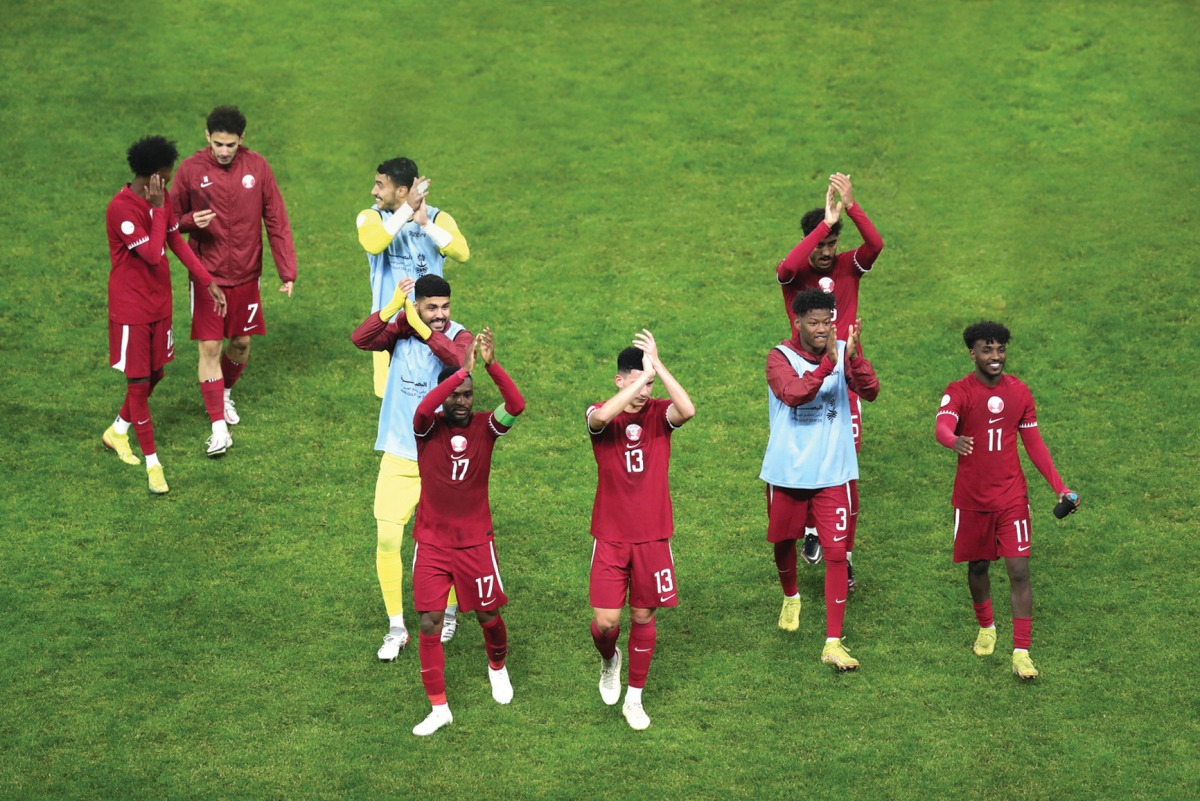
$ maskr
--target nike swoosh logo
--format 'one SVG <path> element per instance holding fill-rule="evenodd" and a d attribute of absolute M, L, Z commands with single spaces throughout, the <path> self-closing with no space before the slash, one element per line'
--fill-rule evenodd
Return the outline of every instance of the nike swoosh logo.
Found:
<path fill-rule="evenodd" d="M 993 424 L 1000 421 L 1004 419 L 1003 416 L 993 419 L 989 419 L 989 424 Z"/>
<path fill-rule="evenodd" d="M 207 180 L 209 181 L 203 182 L 200 185 L 201 188 L 206 188 L 214 184 L 210 181 L 212 180 Z"/>
<path fill-rule="evenodd" d="M 653 649 L 645 649 L 634 647 L 633 649 L 635 652 L 646 653 L 651 651 Z"/>
<path fill-rule="evenodd" d="M 835 599 L 835 603 L 840 604 L 844 604 L 846 603 L 846 599 Z"/>
<path fill-rule="evenodd" d="M 421 669 L 420 672 L 423 673 L 427 672 L 431 672 L 435 669 L 430 668 L 432 669 Z"/>
<path fill-rule="evenodd" d="M 485 601 L 481 601 L 480 604 L 481 607 L 485 607 L 492 604 L 493 603 L 495 603 L 497 599 L 493 598 L 492 600 L 484 602 Z"/>
<path fill-rule="evenodd" d="M 659 598 L 660 603 L 664 603 L 670 600 L 676 596 L 673 592 L 672 594 L 665 596 Z"/>
<path fill-rule="evenodd" d="M 146 420 L 138 421 L 137 425 L 144 425 L 149 423 L 151 421 L 148 419 Z"/>
<path fill-rule="evenodd" d="M 1019 552 L 1024 552 L 1029 550 L 1031 546 L 1019 546 L 1018 549 Z"/>
<path fill-rule="evenodd" d="M 847 539 L 848 535 L 844 535 L 840 537 L 835 536 L 833 539 L 834 542 L 839 542 L 843 540 Z"/>
<path fill-rule="evenodd" d="M 249 331 L 258 327 L 257 323 L 252 325 L 244 327 L 243 331 Z"/>

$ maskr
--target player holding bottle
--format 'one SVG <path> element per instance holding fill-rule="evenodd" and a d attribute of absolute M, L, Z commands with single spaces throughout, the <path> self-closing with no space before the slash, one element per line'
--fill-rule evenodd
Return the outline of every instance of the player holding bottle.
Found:
<path fill-rule="evenodd" d="M 590 632 L 601 657 L 600 692 L 604 704 L 613 705 L 620 699 L 621 653 L 617 646 L 620 616 L 628 592 L 630 617 L 628 686 L 622 712 L 633 730 L 647 729 L 651 721 L 643 709 L 642 696 L 656 641 L 656 608 L 677 606 L 678 591 L 670 542 L 673 531 L 669 476 L 671 433 L 696 415 L 691 398 L 661 362 L 653 335 L 645 328 L 618 357 L 615 383 L 619 391 L 604 403 L 591 405 L 586 414 L 599 476 L 590 529 L 594 539 L 589 592 L 594 614 Z M 655 378 L 660 378 L 670 399 L 651 398 Z"/>
<path fill-rule="evenodd" d="M 777 266 L 776 270 L 793 336 L 797 333 L 793 321 L 793 300 L 799 292 L 816 288 L 833 293 L 837 301 L 835 319 L 838 340 L 846 341 L 849 326 L 857 319 L 860 281 L 872 267 L 884 247 L 882 238 L 854 198 L 850 175 L 836 173 L 831 176 L 824 209 L 812 209 L 800 220 L 804 237 Z M 858 248 L 837 254 L 836 249 L 842 226 L 841 217 L 843 212 L 854 222 L 864 243 Z M 861 402 L 853 391 L 850 396 L 851 414 L 856 450 L 861 450 Z M 859 505 L 856 479 L 851 485 L 852 501 L 852 517 L 847 549 L 848 559 L 852 559 Z M 821 560 L 821 549 L 814 530 L 810 529 L 805 538 L 804 559 L 814 564 Z M 853 565 L 848 561 L 850 589 L 856 588 Z"/>
<path fill-rule="evenodd" d="M 227 308 L 224 294 L 179 233 L 167 189 L 179 154 L 174 144 L 161 136 L 150 136 L 135 142 L 127 151 L 127 161 L 135 176 L 109 203 L 106 214 L 106 226 L 112 264 L 108 284 L 109 351 L 111 365 L 125 374 L 128 385 L 125 400 L 115 421 L 102 435 L 102 441 L 127 464 L 139 464 L 128 442 L 128 430 L 132 424 L 146 462 L 150 493 L 164 494 L 169 491 L 157 453 L 148 400 L 154 388 L 164 375 L 165 364 L 173 359 L 172 294 L 166 246 L 176 255 L 211 299 L 214 313 L 223 316 Z"/>
<path fill-rule="evenodd" d="M 383 451 L 375 493 L 374 512 L 377 522 L 377 573 L 390 627 L 376 656 L 382 661 L 393 661 L 410 638 L 403 617 L 401 544 L 404 528 L 417 506 L 421 491 L 417 446 L 412 423 L 418 404 L 437 383 L 442 367 L 459 367 L 475 339 L 469 331 L 450 319 L 450 285 L 440 276 L 427 275 L 416 281 L 402 279 L 389 303 L 377 313 L 370 314 L 350 336 L 356 346 L 364 350 L 389 352 L 395 369 L 390 370 L 380 410 L 376 450 Z M 456 618 L 453 594 L 447 600 L 445 640 L 453 636 Z"/>
<path fill-rule="evenodd" d="M 189 245 L 226 291 L 230 313 L 222 320 L 196 301 L 195 280 L 192 284 L 192 316 L 191 339 L 198 341 L 199 355 L 198 375 L 202 398 L 213 428 L 207 444 L 208 457 L 222 456 L 233 443 L 228 427 L 241 422 L 230 393 L 246 366 L 252 337 L 267 334 L 260 288 L 263 265 L 262 232 L 264 225 L 281 285 L 278 291 L 291 297 L 296 275 L 296 257 L 287 212 L 275 178 L 265 158 L 243 146 L 246 118 L 235 106 L 224 105 L 214 108 L 205 121 L 207 145 L 181 163 L 172 197 L 181 230 L 189 234 Z M 222 341 L 228 339 L 228 344 L 222 353 Z"/>
<path fill-rule="evenodd" d="M 795 336 L 770 350 L 765 364 L 769 389 L 770 435 L 760 476 L 767 484 L 768 518 L 767 540 L 772 543 L 784 598 L 779 620 L 780 629 L 797 631 L 801 606 L 796 575 L 796 542 L 809 526 L 816 528 L 825 559 L 826 639 L 821 661 L 843 671 L 856 669 L 860 663 L 848 654 L 841 641 L 848 587 L 847 553 L 852 522 L 851 482 L 859 476 L 850 418 L 849 391 L 853 391 L 871 402 L 878 396 L 879 383 L 871 365 L 858 351 L 861 320 L 848 327 L 846 343 L 837 342 L 834 324 L 835 296 L 819 290 L 807 290 L 793 298 Z"/>
<path fill-rule="evenodd" d="M 378 165 L 371 194 L 376 199 L 371 208 L 360 212 L 356 220 L 359 242 L 367 253 L 372 294 L 372 311 L 379 311 L 389 302 L 399 281 L 405 278 L 415 281 L 427 274 L 442 276 L 446 257 L 464 264 L 471 257 L 468 244 L 451 215 L 425 202 L 431 180 L 420 175 L 417 165 L 410 158 L 396 157 Z M 374 386 L 376 396 L 382 398 L 387 379 L 388 353 L 378 352 L 374 362 Z"/>
<path fill-rule="evenodd" d="M 979 628 L 973 651 L 981 657 L 993 653 L 997 637 L 991 601 L 989 564 L 1003 556 L 1010 582 L 1013 617 L 1013 672 L 1022 679 L 1033 679 L 1040 675 L 1030 659 L 1032 596 L 1028 566 L 1031 549 L 1030 510 L 1027 485 L 1016 447 L 1018 431 L 1029 458 L 1062 501 L 1070 492 L 1057 473 L 1050 454 L 1039 433 L 1034 400 L 1026 384 L 1004 373 L 1010 331 L 1002 324 L 986 321 L 968 327 L 962 336 L 975 369 L 970 375 L 947 386 L 936 417 L 936 441 L 959 454 L 952 499 L 955 514 L 953 562 L 968 562 L 968 583 Z"/>
<path fill-rule="evenodd" d="M 421 678 L 433 710 L 412 732 L 426 737 L 453 720 L 446 698 L 442 639 L 443 605 L 451 588 L 457 586 L 460 611 L 475 611 L 482 630 L 489 665 L 488 674 L 495 702 L 509 704 L 514 694 L 505 664 L 508 647 L 506 626 L 499 609 L 507 603 L 497 561 L 488 489 L 494 443 L 512 427 L 525 406 L 521 393 L 496 360 L 491 329 L 486 328 L 476 338 L 461 368 L 444 368 L 440 383 L 419 404 L 413 420 L 422 485 L 413 536 L 415 541 L 413 576 L 414 603 L 420 614 L 420 648 Z M 503 404 L 488 414 L 473 414 L 473 371 L 477 356 L 502 395 Z"/>

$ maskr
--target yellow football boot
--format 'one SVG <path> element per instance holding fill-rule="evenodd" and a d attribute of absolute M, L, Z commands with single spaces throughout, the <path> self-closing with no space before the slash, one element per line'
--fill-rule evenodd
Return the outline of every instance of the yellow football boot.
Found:
<path fill-rule="evenodd" d="M 125 464 L 136 465 L 141 462 L 138 458 L 132 451 L 130 446 L 128 434 L 117 434 L 114 427 L 110 426 L 102 435 L 102 442 L 108 448 L 116 452 L 118 456 Z"/>
<path fill-rule="evenodd" d="M 972 650 L 976 655 L 981 656 L 991 655 L 994 651 L 997 638 L 997 633 L 994 626 L 987 628 L 980 628 Z"/>
<path fill-rule="evenodd" d="M 789 598 L 785 597 L 783 603 L 778 622 L 779 628 L 791 632 L 797 631 L 799 626 L 799 620 L 801 609 L 801 602 L 800 598 Z"/>
<path fill-rule="evenodd" d="M 859 661 L 849 655 L 848 650 L 843 645 L 840 639 L 826 642 L 821 658 L 821 663 L 832 665 L 839 671 L 847 671 L 856 670 L 859 666 Z"/>

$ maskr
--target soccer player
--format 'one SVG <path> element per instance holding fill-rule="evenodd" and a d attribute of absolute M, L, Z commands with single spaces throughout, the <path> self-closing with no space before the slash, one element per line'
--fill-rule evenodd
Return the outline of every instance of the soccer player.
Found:
<path fill-rule="evenodd" d="M 589 595 L 594 614 L 590 632 L 601 657 L 599 688 L 603 703 L 613 706 L 619 699 L 622 656 L 617 646 L 620 616 L 628 595 L 630 618 L 628 684 L 622 712 L 630 726 L 639 731 L 651 725 L 642 703 L 642 694 L 656 643 L 656 608 L 676 606 L 678 589 L 670 540 L 674 532 L 668 473 L 672 432 L 695 416 L 695 408 L 686 391 L 663 365 L 653 335 L 645 329 L 617 356 L 616 395 L 587 409 L 587 422 L 599 475 L 590 528 L 594 541 L 590 575 Z M 666 389 L 668 400 L 650 397 L 657 377 Z"/>
<path fill-rule="evenodd" d="M 805 236 L 776 267 L 777 278 L 781 286 L 786 313 L 795 335 L 792 306 L 795 296 L 803 290 L 818 289 L 833 293 L 837 300 L 834 320 L 837 328 L 837 338 L 844 342 L 850 325 L 857 319 L 860 281 L 872 267 L 884 247 L 882 238 L 854 198 L 850 175 L 836 173 L 831 176 L 824 207 L 811 210 L 802 217 L 801 226 Z M 836 249 L 842 226 L 841 217 L 843 212 L 853 220 L 864 243 L 859 248 L 838 253 Z M 851 562 L 859 508 L 857 480 L 851 483 L 852 507 L 847 553 L 850 588 L 855 589 L 857 584 Z M 856 450 L 861 450 L 861 402 L 852 391 L 850 398 L 851 414 Z M 815 564 L 821 560 L 821 549 L 815 531 L 811 529 L 806 534 L 803 554 L 806 561 Z"/>
<path fill-rule="evenodd" d="M 370 273 L 373 312 L 379 311 L 392 297 L 399 281 L 404 278 L 416 280 L 427 274 L 442 276 L 446 257 L 465 264 L 470 255 L 468 244 L 451 215 L 425 202 L 431 180 L 420 175 L 416 163 L 407 158 L 397 157 L 386 161 L 377 166 L 372 195 L 376 200 L 371 208 L 360 212 L 356 220 L 359 240 L 367 255 Z M 388 357 L 387 352 L 377 352 L 374 363 L 374 387 L 376 396 L 382 398 L 387 379 Z"/>
<path fill-rule="evenodd" d="M 404 528 L 416 508 L 421 491 L 413 417 L 422 398 L 438 383 L 438 375 L 444 366 L 459 367 L 475 340 L 471 333 L 450 318 L 451 287 L 441 276 L 427 275 L 416 281 L 406 278 L 399 282 L 389 302 L 380 310 L 369 315 L 350 336 L 356 346 L 364 350 L 389 352 L 396 369 L 389 370 L 381 407 L 375 449 L 383 452 L 375 491 L 374 512 L 377 522 L 377 573 L 389 620 L 389 629 L 376 655 L 382 661 L 393 661 L 410 638 L 403 619 L 401 542 Z M 444 634 L 447 640 L 454 634 L 457 619 L 453 589 L 447 603 Z"/>
<path fill-rule="evenodd" d="M 799 293 L 793 300 L 795 335 L 771 350 L 765 364 L 769 388 L 770 434 L 760 477 L 767 483 L 768 539 L 772 544 L 784 597 L 778 625 L 787 632 L 798 630 L 801 605 L 797 583 L 796 541 L 809 525 L 816 528 L 825 559 L 826 640 L 820 661 L 843 671 L 856 669 L 860 663 L 849 655 L 841 640 L 848 589 L 847 549 L 852 518 L 850 483 L 859 475 L 850 416 L 849 391 L 873 402 L 880 387 L 872 366 L 859 352 L 861 319 L 848 327 L 846 342 L 836 340 L 834 317 L 837 297 L 818 289 Z"/>
<path fill-rule="evenodd" d="M 224 105 L 214 108 L 205 121 L 208 146 L 184 160 L 177 172 L 172 200 L 182 231 L 189 234 L 189 244 L 227 294 L 229 312 L 222 320 L 196 301 L 196 286 L 193 278 L 191 339 L 199 342 L 198 376 L 201 394 L 213 431 L 206 444 L 208 457 L 222 456 L 233 443 L 228 427 L 241 421 L 230 393 L 246 366 L 252 336 L 266 335 L 265 314 L 260 294 L 263 249 L 262 232 L 264 225 L 281 285 L 278 291 L 291 297 L 297 273 L 295 252 L 287 212 L 272 170 L 263 156 L 243 146 L 246 118 L 235 106 Z"/>
<path fill-rule="evenodd" d="M 419 403 L 414 419 L 422 486 L 413 534 L 415 542 L 413 576 L 414 602 L 420 616 L 420 660 L 422 681 L 433 710 L 412 732 L 425 737 L 454 720 L 446 699 L 442 637 L 443 605 L 451 588 L 458 587 L 459 611 L 475 611 L 482 630 L 488 661 L 488 676 L 496 703 L 510 704 L 514 693 L 505 664 L 508 648 L 506 626 L 499 609 L 507 603 L 496 554 L 488 491 L 493 445 L 516 421 L 526 405 L 518 389 L 496 360 L 492 332 L 486 328 L 477 337 L 461 368 L 443 368 L 438 385 Z M 473 371 L 478 357 L 500 392 L 504 403 L 487 414 L 473 414 Z"/>
<path fill-rule="evenodd" d="M 157 452 L 148 399 L 159 380 L 163 377 L 165 364 L 173 359 L 172 294 L 166 246 L 176 255 L 210 298 L 215 315 L 223 315 L 227 309 L 223 292 L 180 235 L 167 190 L 178 156 L 175 144 L 160 136 L 149 136 L 136 142 L 127 150 L 127 161 L 135 177 L 109 203 L 106 213 L 106 226 L 112 265 L 108 282 L 109 352 L 111 365 L 125 374 L 127 383 L 125 400 L 115 421 L 102 435 L 102 441 L 127 464 L 139 464 L 129 444 L 128 431 L 132 424 L 146 462 L 150 493 L 166 494 L 169 490 Z"/>
<path fill-rule="evenodd" d="M 1029 655 L 1031 640 L 1032 606 L 1029 566 L 1031 551 L 1030 510 L 1027 485 L 1016 448 L 1018 431 L 1026 453 L 1061 501 L 1070 492 L 1056 471 L 1050 453 L 1039 434 L 1034 399 L 1025 382 L 1004 373 L 1010 331 L 1002 324 L 986 321 L 967 327 L 962 337 L 974 366 L 972 373 L 946 387 L 936 418 L 936 440 L 959 455 L 952 498 L 954 510 L 953 562 L 968 562 L 968 583 L 979 628 L 973 651 L 980 656 L 992 655 L 997 638 L 990 592 L 989 564 L 1003 556 L 1010 583 L 1013 624 L 1013 672 L 1022 679 L 1035 679 L 1039 674 Z"/>

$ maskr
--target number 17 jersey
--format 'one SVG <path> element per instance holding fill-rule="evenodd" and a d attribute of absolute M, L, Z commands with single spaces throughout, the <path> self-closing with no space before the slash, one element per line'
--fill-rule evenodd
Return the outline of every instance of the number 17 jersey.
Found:
<path fill-rule="evenodd" d="M 987 387 L 973 373 L 947 386 L 937 416 L 948 415 L 956 419 L 955 434 L 973 438 L 973 450 L 969 456 L 959 456 L 952 499 L 955 508 L 975 511 L 1000 512 L 1025 501 L 1028 495 L 1027 485 L 1017 450 L 1018 429 L 1037 427 L 1034 399 L 1026 384 L 1015 377 L 1003 375 L 996 387 Z"/>
<path fill-rule="evenodd" d="M 597 489 L 592 513 L 591 534 L 597 540 L 628 543 L 648 542 L 670 538 L 673 533 L 673 518 L 669 484 L 670 436 L 674 428 L 667 418 L 670 400 L 651 397 L 637 413 L 620 412 L 599 434 L 590 432 L 597 469 Z M 595 404 L 588 409 L 588 416 L 601 405 Z"/>

